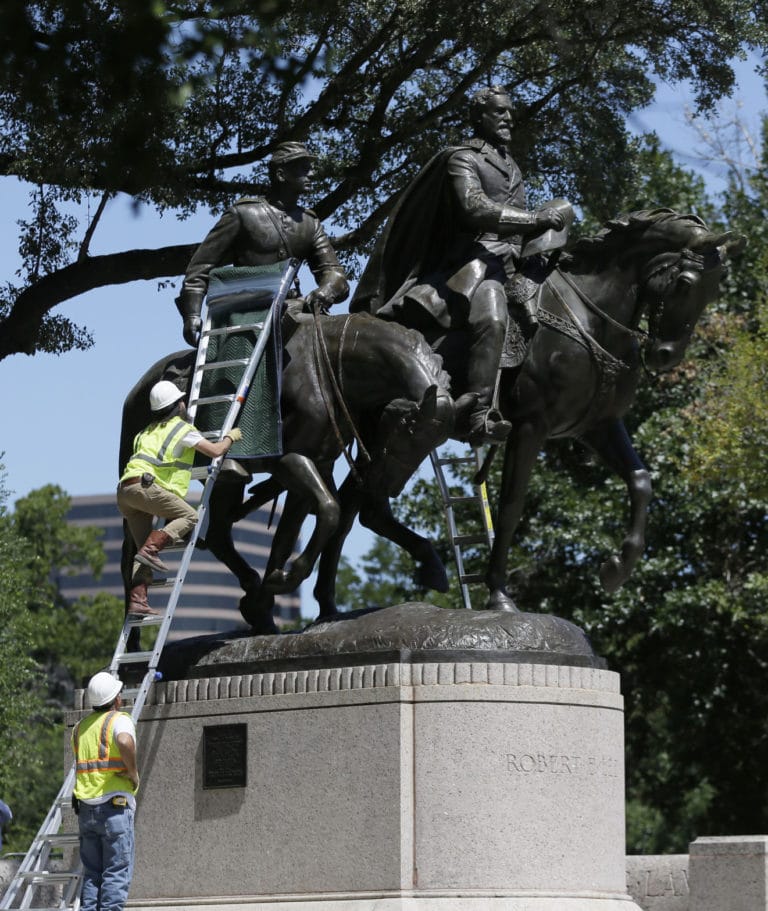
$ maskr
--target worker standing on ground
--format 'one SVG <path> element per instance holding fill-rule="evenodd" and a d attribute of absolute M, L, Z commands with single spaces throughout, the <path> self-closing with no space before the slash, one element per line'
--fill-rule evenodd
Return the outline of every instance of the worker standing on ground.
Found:
<path fill-rule="evenodd" d="M 158 558 L 158 552 L 170 544 L 180 544 L 189 534 L 197 522 L 197 511 L 183 499 L 189 487 L 195 450 L 213 459 L 226 454 L 233 443 L 241 439 L 241 431 L 234 427 L 218 442 L 210 442 L 188 421 L 182 391 L 171 381 L 160 381 L 153 386 L 149 396 L 153 422 L 135 438 L 133 453 L 121 477 L 117 492 L 117 503 L 138 549 L 133 567 L 128 613 L 137 616 L 157 615 L 158 611 L 150 608 L 147 597 L 147 586 L 153 580 L 152 569 L 166 575 L 169 568 Z M 156 515 L 167 520 L 163 530 L 153 530 L 153 519 Z"/>
<path fill-rule="evenodd" d="M 127 899 L 134 868 L 134 817 L 139 779 L 137 767 L 135 726 L 130 715 L 120 710 L 122 682 L 105 671 L 92 676 L 87 689 L 87 700 L 93 711 L 75 726 L 72 736 L 72 748 L 75 756 L 76 770 L 73 804 L 78 815 L 80 851 L 83 873 L 80 911 L 122 911 Z"/>

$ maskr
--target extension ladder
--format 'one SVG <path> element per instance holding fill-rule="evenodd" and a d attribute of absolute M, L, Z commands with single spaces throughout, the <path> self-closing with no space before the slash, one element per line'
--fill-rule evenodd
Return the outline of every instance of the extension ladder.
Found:
<path fill-rule="evenodd" d="M 466 481 L 461 480 L 454 469 L 453 473 L 453 486 L 448 478 L 446 470 L 472 465 L 478 473 L 482 465 L 481 448 L 472 448 L 471 453 L 461 456 L 447 454 L 442 456 L 436 449 L 430 453 L 430 457 L 444 509 L 447 527 L 459 581 L 464 609 L 472 609 L 469 591 L 469 585 L 485 582 L 483 573 L 468 573 L 465 569 L 464 549 L 478 545 L 486 545 L 490 549 L 494 539 L 494 530 L 485 479 L 480 483 L 467 485 Z M 482 531 L 460 532 L 459 528 L 460 522 L 456 515 L 458 507 L 475 506 L 479 509 Z M 455 487 L 459 481 L 463 485 L 461 494 L 451 493 L 451 486 Z M 467 492 L 467 486 L 471 486 L 472 493 Z"/>
<path fill-rule="evenodd" d="M 234 426 L 272 331 L 274 318 L 279 315 L 300 263 L 292 259 L 287 262 L 263 322 L 212 329 L 216 300 L 209 290 L 206 319 L 202 329 L 190 390 L 188 413 L 191 422 L 199 406 L 212 403 L 226 402 L 229 406 L 220 431 L 205 433 L 205 437 L 221 439 Z M 65 810 L 70 806 L 75 783 L 75 767 L 74 762 L 42 825 L 0 902 L 0 910 L 21 909 L 28 911 L 78 911 L 82 871 L 78 856 L 70 871 L 51 870 L 51 854 L 56 849 L 65 847 L 74 849 L 80 844 L 77 831 L 61 832 Z M 166 607 L 160 615 L 138 618 L 126 617 L 109 668 L 111 675 L 116 676 L 130 665 L 147 665 L 138 687 L 123 687 L 122 697 L 134 700 L 130 713 L 134 723 L 138 721 L 151 686 L 158 677 L 157 668 L 198 539 L 206 527 L 209 500 L 224 457 L 218 457 L 204 471 L 206 478 L 198 509 L 198 520 L 184 547 L 179 569 L 174 579 Z M 258 340 L 249 357 L 232 361 L 207 361 L 209 342 L 213 336 L 259 330 Z M 209 371 L 233 366 L 243 367 L 236 393 L 206 397 L 201 395 L 204 375 Z M 145 651 L 127 651 L 128 639 L 133 629 L 159 626 L 153 649 Z M 32 902 L 40 888 L 61 886 L 61 896 L 50 902 Z"/>

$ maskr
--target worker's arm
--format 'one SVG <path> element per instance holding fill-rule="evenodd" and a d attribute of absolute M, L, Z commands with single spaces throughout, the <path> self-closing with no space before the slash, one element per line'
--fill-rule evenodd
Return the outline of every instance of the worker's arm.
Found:
<path fill-rule="evenodd" d="M 242 434 L 239 428 L 232 428 L 219 442 L 212 442 L 203 438 L 194 447 L 194 449 L 211 458 L 216 458 L 226 454 L 233 443 L 241 439 Z"/>
<path fill-rule="evenodd" d="M 139 788 L 139 775 L 136 762 L 136 746 L 134 738 L 129 733 L 121 732 L 116 735 L 116 741 L 121 758 L 126 768 L 125 776 L 129 778 L 133 784 L 135 788 Z"/>

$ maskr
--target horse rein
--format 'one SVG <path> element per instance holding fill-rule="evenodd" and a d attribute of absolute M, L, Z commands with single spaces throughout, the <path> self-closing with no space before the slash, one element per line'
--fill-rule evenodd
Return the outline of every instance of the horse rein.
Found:
<path fill-rule="evenodd" d="M 556 272 L 586 306 L 596 315 L 617 329 L 633 337 L 639 342 L 644 343 L 655 335 L 664 313 L 665 305 L 665 297 L 663 293 L 656 295 L 648 314 L 648 331 L 631 328 L 617 321 L 598 306 L 591 299 L 573 280 L 569 275 L 558 268 Z M 639 282 L 642 294 L 646 293 L 648 283 L 663 272 L 669 270 L 673 267 L 688 263 L 700 270 L 704 267 L 705 258 L 689 249 L 684 249 L 676 253 L 666 252 L 654 257 L 644 270 Z M 550 282 L 550 288 L 573 321 L 588 338 L 594 341 L 565 301 Z M 666 284 L 665 290 L 673 282 L 671 277 Z M 684 270 L 680 267 L 678 274 Z"/>
<path fill-rule="evenodd" d="M 332 405 L 322 381 L 324 375 L 328 377 L 336 400 L 350 428 L 358 447 L 359 455 L 367 465 L 371 462 L 371 457 L 363 442 L 348 408 L 329 355 L 320 322 L 321 318 L 320 312 L 313 307 L 313 351 L 321 395 L 336 439 L 352 473 L 358 483 L 362 483 L 359 474 L 341 433 Z M 338 358 L 338 368 L 339 378 L 342 374 L 342 353 L 347 330 L 352 317 L 350 313 L 345 319 L 339 343 Z"/>

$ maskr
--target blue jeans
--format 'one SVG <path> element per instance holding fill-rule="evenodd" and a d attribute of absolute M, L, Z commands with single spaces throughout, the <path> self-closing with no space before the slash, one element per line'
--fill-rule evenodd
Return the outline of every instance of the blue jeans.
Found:
<path fill-rule="evenodd" d="M 134 811 L 128 807 L 114 807 L 111 802 L 95 805 L 88 805 L 81 802 L 79 812 L 80 856 L 84 869 L 81 896 L 81 911 L 122 911 L 126 902 L 133 873 L 134 861 Z"/>

